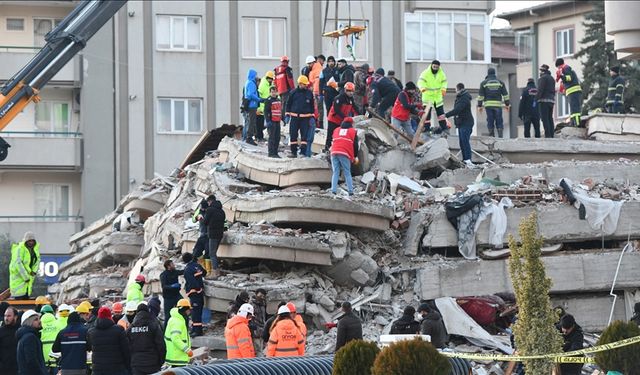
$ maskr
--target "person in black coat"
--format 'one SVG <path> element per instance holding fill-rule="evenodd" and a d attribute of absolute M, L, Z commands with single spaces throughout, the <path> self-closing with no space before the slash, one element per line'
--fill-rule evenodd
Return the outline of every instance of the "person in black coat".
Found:
<path fill-rule="evenodd" d="M 211 259 L 213 269 L 212 273 L 214 277 L 218 276 L 219 263 L 217 256 L 217 251 L 224 234 L 226 217 L 221 202 L 216 199 L 215 196 L 211 195 L 207 199 L 208 206 L 203 221 L 206 226 L 209 240 L 209 255 Z"/>
<path fill-rule="evenodd" d="M 540 118 L 542 122 L 545 133 L 545 138 L 553 138 L 555 129 L 553 117 L 553 109 L 555 101 L 555 81 L 550 72 L 548 64 L 543 64 L 540 68 L 540 76 L 537 85 L 538 90 L 536 95 L 536 99 L 538 103 Z"/>
<path fill-rule="evenodd" d="M 277 315 L 273 315 L 265 322 L 264 329 L 262 333 L 262 338 L 265 345 L 268 343 L 270 336 L 271 327 L 274 321 L 277 317 Z M 286 305 L 286 301 L 283 301 L 278 304 L 277 308 L 279 309 L 281 307 Z"/>
<path fill-rule="evenodd" d="M 180 292 L 181 286 L 178 281 L 178 277 L 184 274 L 184 270 L 177 270 L 172 260 L 165 260 L 164 265 L 165 270 L 160 274 L 160 278 L 163 295 L 164 305 L 164 314 L 165 326 L 168 321 L 170 316 L 170 310 L 175 307 L 178 301 L 181 297 Z"/>
<path fill-rule="evenodd" d="M 401 89 L 399 89 L 395 82 L 384 76 L 384 69 L 378 68 L 375 73 L 373 82 L 371 86 L 371 94 L 372 92 L 370 107 L 376 110 L 376 113 L 380 116 L 384 118 L 388 109 L 392 107 Z"/>
<path fill-rule="evenodd" d="M 339 92 L 343 92 L 345 84 L 348 82 L 354 83 L 355 72 L 355 68 L 351 65 L 346 63 L 348 62 L 344 59 L 339 59 L 337 64 L 338 70 L 337 68 L 337 73 L 339 78 L 338 83 Z"/>
<path fill-rule="evenodd" d="M 535 138 L 541 138 L 540 125 L 540 117 L 536 97 L 538 90 L 535 85 L 533 78 L 529 78 L 527 82 L 527 86 L 524 88 L 520 97 L 519 111 L 518 116 L 524 123 L 524 135 L 526 139 L 531 137 L 530 131 L 531 125 L 533 125 Z"/>
<path fill-rule="evenodd" d="M 107 307 L 101 307 L 98 312 L 98 319 L 95 327 L 88 331 L 88 342 L 92 351 L 92 360 L 93 370 L 92 375 L 128 375 L 130 372 L 131 355 L 129 345 L 125 331 L 120 326 L 115 324 L 111 318 L 111 310 Z"/>
<path fill-rule="evenodd" d="M 193 249 L 193 254 L 195 258 L 199 258 L 200 256 L 204 256 L 204 259 L 209 259 L 208 238 L 207 231 L 207 227 L 204 223 L 204 218 L 206 211 L 208 207 L 208 203 L 206 199 L 203 199 L 200 203 L 198 208 L 192 217 L 192 222 L 198 222 L 199 226 L 199 236 Z"/>
<path fill-rule="evenodd" d="M 437 348 L 445 348 L 447 343 L 449 340 L 445 325 L 439 312 L 434 309 L 427 304 L 421 304 L 418 309 L 418 312 L 422 315 L 423 319 L 421 323 L 421 334 L 430 336 L 432 345 Z"/>
<path fill-rule="evenodd" d="M 465 88 L 464 83 L 458 83 L 456 86 L 456 91 L 457 93 L 453 109 L 445 114 L 445 117 L 449 117 L 454 116 L 454 123 L 458 129 L 459 142 L 464 162 L 468 167 L 473 168 L 474 166 L 471 159 L 472 155 L 470 140 L 471 135 L 474 124 L 474 119 L 471 110 L 471 103 L 472 97 Z"/>
<path fill-rule="evenodd" d="M 394 322 L 389 333 L 393 335 L 394 334 L 404 334 L 409 335 L 418 334 L 420 330 L 420 323 L 414 319 L 415 312 L 415 308 L 411 306 L 407 306 L 404 310 L 402 317 Z"/>
<path fill-rule="evenodd" d="M 561 327 L 564 340 L 563 348 L 563 352 L 568 352 L 583 349 L 583 345 L 584 337 L 582 329 L 576 322 L 574 317 L 570 314 L 567 314 L 561 318 Z M 579 364 L 561 364 L 560 367 L 562 375 L 581 375 L 583 365 L 578 363 Z"/>
<path fill-rule="evenodd" d="M 127 330 L 127 336 L 131 350 L 131 366 L 133 375 L 142 375 L 153 374 L 159 371 L 165 360 L 166 352 L 166 347 L 163 330 L 159 322 L 150 312 L 146 305 L 140 304 L 137 309 L 137 313 L 133 322 Z"/>
<path fill-rule="evenodd" d="M 63 374 L 67 370 L 86 371 L 87 367 L 86 361 L 87 357 L 87 353 L 91 348 L 87 341 L 88 330 L 85 326 L 84 321 L 76 311 L 69 315 L 66 327 L 58 333 L 52 347 L 52 352 L 61 353 L 59 367 Z"/>
<path fill-rule="evenodd" d="M 16 333 L 19 327 L 18 320 L 18 310 L 13 307 L 9 306 L 5 308 L 3 316 L 4 317 L 3 324 L 0 328 L 0 367 L 5 375 L 16 375 L 18 370 L 17 361 L 17 344 Z"/>
<path fill-rule="evenodd" d="M 337 328 L 337 336 L 335 350 L 336 352 L 342 347 L 352 340 L 363 340 L 362 328 L 362 324 L 359 318 L 353 313 L 351 304 L 345 301 L 342 305 L 342 311 L 346 314 L 338 321 Z"/>
<path fill-rule="evenodd" d="M 42 344 L 40 337 L 40 330 L 43 328 L 40 320 L 40 315 L 33 310 L 29 310 L 24 312 L 21 318 L 21 327 L 16 331 L 17 345 L 16 351 L 17 353 L 17 359 L 18 375 L 47 375 L 48 372 L 45 366 Z"/>

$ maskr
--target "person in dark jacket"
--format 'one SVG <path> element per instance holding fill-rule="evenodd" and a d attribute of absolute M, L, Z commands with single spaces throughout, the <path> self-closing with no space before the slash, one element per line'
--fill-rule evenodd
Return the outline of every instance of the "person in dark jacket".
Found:
<path fill-rule="evenodd" d="M 634 306 L 634 314 L 630 320 L 634 322 L 639 326 L 640 326 L 640 302 L 636 302 Z"/>
<path fill-rule="evenodd" d="M 16 346 L 18 375 L 47 375 L 42 348 L 42 343 L 40 339 L 40 331 L 42 327 L 40 319 L 40 315 L 33 310 L 26 310 L 21 317 L 21 327 L 16 331 L 17 347 Z"/>
<path fill-rule="evenodd" d="M 166 352 L 166 347 L 163 330 L 158 321 L 150 312 L 146 305 L 140 304 L 137 309 L 137 313 L 133 322 L 127 330 L 127 336 L 131 352 L 131 363 L 132 375 L 142 375 L 153 374 L 159 371 L 165 360 Z"/>
<path fill-rule="evenodd" d="M 347 83 L 343 92 L 336 97 L 327 115 L 328 123 L 325 145 L 325 151 L 329 151 L 331 147 L 333 139 L 333 132 L 341 125 L 345 118 L 355 115 L 354 95 L 355 85 L 352 83 Z"/>
<path fill-rule="evenodd" d="M 207 274 L 205 269 L 194 260 L 193 256 L 189 253 L 182 254 L 182 260 L 186 265 L 184 270 L 185 286 L 185 290 L 190 302 L 191 306 L 192 327 L 191 336 L 202 336 L 203 334 L 202 312 L 204 303 L 204 278 Z"/>
<path fill-rule="evenodd" d="M 550 72 L 548 64 L 542 64 L 540 68 L 540 76 L 537 85 L 538 90 L 535 98 L 538 103 L 539 111 L 545 134 L 545 138 L 553 138 L 555 129 L 553 115 L 553 111 L 555 100 L 555 82 Z"/>
<path fill-rule="evenodd" d="M 273 323 L 277 317 L 277 315 L 272 316 L 266 320 L 262 334 L 263 345 L 266 344 L 269 340 L 270 335 L 271 327 Z M 276 311 L 281 307 L 286 305 L 287 304 L 285 301 L 281 301 L 278 305 Z"/>
<path fill-rule="evenodd" d="M 313 94 L 309 87 L 309 79 L 305 76 L 300 76 L 297 81 L 299 86 L 296 89 L 292 90 L 285 106 L 286 110 L 286 114 L 290 117 L 289 129 L 290 139 L 290 147 L 291 153 L 289 157 L 296 158 L 298 153 L 299 148 L 301 156 L 306 156 L 307 151 L 307 147 L 311 147 L 311 145 L 307 145 L 308 131 L 310 124 L 310 119 L 314 116 L 315 108 L 315 104 Z"/>
<path fill-rule="evenodd" d="M 527 82 L 527 86 L 524 88 L 520 97 L 519 110 L 518 117 L 524 122 L 524 135 L 526 139 L 531 137 L 531 127 L 533 124 L 535 138 L 541 138 L 540 125 L 540 117 L 538 109 L 538 104 L 536 97 L 538 90 L 535 85 L 534 78 L 529 78 Z"/>
<path fill-rule="evenodd" d="M 489 68 L 485 80 L 481 82 L 477 102 L 478 110 L 482 112 L 483 106 L 486 110 L 487 118 L 487 125 L 489 132 L 489 136 L 495 136 L 494 127 L 497 131 L 499 139 L 503 137 L 503 120 L 502 111 L 503 103 L 508 112 L 510 105 L 510 101 L 506 86 L 502 81 L 498 79 L 494 68 Z"/>
<path fill-rule="evenodd" d="M 563 58 L 558 58 L 555 63 L 557 69 L 556 74 L 556 81 L 560 81 L 559 93 L 564 93 L 569 103 L 570 111 L 570 125 L 576 127 L 580 126 L 582 99 L 582 94 L 580 82 L 576 73 L 569 65 L 566 65 Z"/>
<path fill-rule="evenodd" d="M 88 329 L 85 327 L 83 319 L 75 311 L 69 315 L 66 327 L 58 333 L 52 347 L 52 351 L 56 353 L 62 353 L 59 362 L 59 367 L 61 371 L 61 375 L 81 375 L 86 374 L 87 368 L 86 360 L 87 358 L 87 353 L 91 348 L 87 340 Z"/>
<path fill-rule="evenodd" d="M 563 352 L 568 352 L 583 349 L 583 345 L 584 337 L 582 329 L 576 322 L 574 317 L 570 314 L 567 314 L 562 318 L 561 323 L 562 332 L 564 339 Z M 562 375 L 581 375 L 583 364 L 561 364 L 560 367 Z"/>
<path fill-rule="evenodd" d="M 320 91 L 323 96 L 324 103 L 325 107 L 325 113 L 328 113 L 335 97 L 337 95 L 337 91 L 333 88 L 329 86 L 329 82 L 334 82 L 337 84 L 339 80 L 339 76 L 338 72 L 336 68 L 336 62 L 334 56 L 329 56 L 327 59 L 327 64 L 320 74 L 320 79 L 319 86 Z"/>
<path fill-rule="evenodd" d="M 418 334 L 420 331 L 420 323 L 414 319 L 415 312 L 415 308 L 411 306 L 407 306 L 404 310 L 402 317 L 394 322 L 389 333 L 392 334 L 408 334 L 406 335 Z"/>
<path fill-rule="evenodd" d="M 18 370 L 17 361 L 17 344 L 16 333 L 19 327 L 18 320 L 18 310 L 11 306 L 5 308 L 3 316 L 3 324 L 0 328 L 0 368 L 8 375 L 16 375 Z"/>
<path fill-rule="evenodd" d="M 472 153 L 470 142 L 471 135 L 474 124 L 474 119 L 471 112 L 471 96 L 465 88 L 464 83 L 458 83 L 456 86 L 456 91 L 457 93 L 453 109 L 445 114 L 445 117 L 449 117 L 454 116 L 454 123 L 458 129 L 459 142 L 463 157 L 464 162 L 468 167 L 473 168 L 474 166 L 471 159 Z"/>
<path fill-rule="evenodd" d="M 170 311 L 181 297 L 180 292 L 181 286 L 178 281 L 178 277 L 184 274 L 184 270 L 177 270 L 172 260 L 165 260 L 164 265 L 165 270 L 160 274 L 160 278 L 163 295 L 164 305 L 164 314 L 165 326 L 168 321 L 170 315 Z"/>
<path fill-rule="evenodd" d="M 250 320 L 249 325 L 252 330 L 253 343 L 256 356 L 262 356 L 263 348 L 263 342 L 259 339 L 262 337 L 267 317 L 267 310 L 266 312 L 267 304 L 266 297 L 267 293 L 265 289 L 260 288 L 256 290 L 251 302 L 254 309 L 253 318 Z"/>
<path fill-rule="evenodd" d="M 261 101 L 258 93 L 256 81 L 257 73 L 254 69 L 249 69 L 247 75 L 247 80 L 245 83 L 243 92 L 245 108 L 245 121 L 244 126 L 246 130 L 246 135 L 244 138 L 245 142 L 252 145 L 256 145 L 254 138 L 257 134 L 257 129 L 256 125 L 257 117 L 257 109 Z"/>
<path fill-rule="evenodd" d="M 336 352 L 342 347 L 352 340 L 363 340 L 362 328 L 362 324 L 359 318 L 353 313 L 351 303 L 349 302 L 343 302 L 341 308 L 345 315 L 338 321 L 337 328 L 337 336 L 335 350 Z"/>
<path fill-rule="evenodd" d="M 401 81 L 397 78 L 395 76 L 395 71 L 393 70 L 389 70 L 387 73 L 387 77 L 397 85 L 400 90 L 404 89 L 403 88 L 403 85 Z"/>
<path fill-rule="evenodd" d="M 96 326 L 89 331 L 87 337 L 92 353 L 92 375 L 128 375 L 130 372 L 130 350 L 125 331 L 119 326 L 114 323 L 111 317 L 111 310 L 107 307 L 101 307 L 98 312 L 98 320 Z"/>
<path fill-rule="evenodd" d="M 431 342 L 433 346 L 440 349 L 445 348 L 449 339 L 446 328 L 440 313 L 427 304 L 421 304 L 418 309 L 418 313 L 422 315 L 423 319 L 420 326 L 420 333 L 424 335 L 429 335 L 431 338 Z"/>
<path fill-rule="evenodd" d="M 625 80 L 620 74 L 620 66 L 615 66 L 610 69 L 610 79 L 608 87 L 608 92 L 605 107 L 607 113 L 615 113 L 619 114 L 624 113 L 624 98 Z"/>
<path fill-rule="evenodd" d="M 192 218 L 192 222 L 199 224 L 199 236 L 195 244 L 192 252 L 195 258 L 198 258 L 202 256 L 206 259 L 210 259 L 209 254 L 208 245 L 207 227 L 204 223 L 204 216 L 208 207 L 207 199 L 202 199 Z"/>
<path fill-rule="evenodd" d="M 246 291 L 242 291 L 238 294 L 237 294 L 234 301 L 230 302 L 227 311 L 227 319 L 228 319 L 236 315 L 238 311 L 242 305 L 250 302 L 250 297 L 248 292 Z"/>
<path fill-rule="evenodd" d="M 269 90 L 269 96 L 264 103 L 264 114 L 265 122 L 268 132 L 268 156 L 274 158 L 280 158 L 278 151 L 280 142 L 281 134 L 282 106 L 282 102 L 278 96 L 276 86 L 271 86 Z"/>
<path fill-rule="evenodd" d="M 222 204 L 213 195 L 207 196 L 208 207 L 203 220 L 204 224 L 206 225 L 209 239 L 209 249 L 210 261 L 205 263 L 205 267 L 208 273 L 211 273 L 214 278 L 219 276 L 219 264 L 217 256 L 217 251 L 220 243 L 224 235 L 226 216 L 222 208 Z"/>
<path fill-rule="evenodd" d="M 341 93 L 344 89 L 345 84 L 349 82 L 354 83 L 355 73 L 355 69 L 352 65 L 348 64 L 345 59 L 340 59 L 337 64 L 338 70 L 338 77 L 339 75 L 338 84 L 338 88 Z"/>
<path fill-rule="evenodd" d="M 371 88 L 372 97 L 371 98 L 370 107 L 374 109 L 379 116 L 388 118 L 386 113 L 388 109 L 392 107 L 398 95 L 401 91 L 395 83 L 388 78 L 384 76 L 385 72 L 383 68 L 378 68 L 375 73 L 373 82 Z"/>

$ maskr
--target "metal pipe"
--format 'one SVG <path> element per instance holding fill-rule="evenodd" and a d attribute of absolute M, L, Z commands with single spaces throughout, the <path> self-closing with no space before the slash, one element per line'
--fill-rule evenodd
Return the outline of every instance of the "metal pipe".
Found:
<path fill-rule="evenodd" d="M 52 66 L 64 56 L 69 50 L 71 48 L 77 43 L 73 42 L 72 42 L 64 48 L 45 68 L 41 70 L 39 74 L 29 83 L 29 86 L 34 87 L 34 85 L 51 67 Z M 42 87 L 35 87 L 36 89 L 40 89 Z"/>

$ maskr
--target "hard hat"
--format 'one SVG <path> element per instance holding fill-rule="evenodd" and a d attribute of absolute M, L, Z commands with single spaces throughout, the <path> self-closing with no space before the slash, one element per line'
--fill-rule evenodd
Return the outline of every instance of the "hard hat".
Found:
<path fill-rule="evenodd" d="M 265 75 L 266 78 L 271 78 L 272 80 L 275 76 L 274 71 L 270 70 L 266 72 Z"/>
<path fill-rule="evenodd" d="M 297 82 L 299 84 L 305 85 L 309 85 L 309 81 L 307 77 L 303 75 L 302 75 L 298 77 Z"/>
<path fill-rule="evenodd" d="M 141 282 L 145 283 L 146 281 L 145 277 L 141 274 L 140 274 L 136 276 L 135 281 L 136 282 Z"/>
<path fill-rule="evenodd" d="M 71 311 L 72 309 L 72 307 L 68 305 L 63 303 L 58 308 L 58 312 L 67 311 Z"/>
<path fill-rule="evenodd" d="M 355 90 L 355 86 L 354 83 L 350 82 L 347 82 L 344 87 L 345 91 L 353 91 Z"/>
<path fill-rule="evenodd" d="M 126 301 L 125 310 L 127 312 L 134 312 L 136 311 L 139 304 L 138 302 L 134 301 L 128 301 L 127 303 Z"/>
<path fill-rule="evenodd" d="M 246 303 L 242 305 L 241 306 L 238 311 L 238 315 L 239 315 L 246 318 L 249 314 L 253 315 L 254 313 L 254 309 L 252 305 L 247 303 Z"/>
<path fill-rule="evenodd" d="M 53 314 L 54 312 L 53 308 L 49 305 L 47 304 L 42 307 L 40 311 L 41 314 L 48 313 L 49 313 Z"/>
<path fill-rule="evenodd" d="M 180 299 L 177 303 L 176 307 L 186 307 L 191 308 L 191 305 L 189 300 L 185 299 Z"/>
<path fill-rule="evenodd" d="M 292 302 L 288 302 L 286 305 L 287 307 L 291 313 L 295 313 L 296 311 L 296 307 Z"/>
<path fill-rule="evenodd" d="M 84 302 L 79 305 L 78 306 L 75 311 L 80 314 L 85 313 L 90 313 L 91 310 L 90 305 L 90 303 L 88 307 Z"/>
<path fill-rule="evenodd" d="M 278 309 L 278 315 L 283 314 L 287 314 L 291 313 L 291 312 L 287 306 L 285 304 Z"/>
<path fill-rule="evenodd" d="M 287 61 L 288 63 L 289 59 L 286 55 L 284 57 L 283 55 L 280 59 L 281 62 Z"/>
<path fill-rule="evenodd" d="M 116 314 L 121 314 L 123 311 L 123 306 L 121 302 L 117 302 L 112 305 L 112 312 Z"/>
<path fill-rule="evenodd" d="M 45 305 L 50 304 L 50 302 L 48 298 L 44 296 L 37 296 L 35 300 L 35 304 L 38 305 Z"/>
<path fill-rule="evenodd" d="M 308 57 L 307 55 L 305 62 L 306 64 L 313 63 L 316 61 L 315 57 L 310 55 Z"/>
<path fill-rule="evenodd" d="M 21 325 L 25 323 L 28 319 L 34 316 L 41 316 L 36 311 L 32 310 L 28 310 L 24 312 L 21 318 Z"/>

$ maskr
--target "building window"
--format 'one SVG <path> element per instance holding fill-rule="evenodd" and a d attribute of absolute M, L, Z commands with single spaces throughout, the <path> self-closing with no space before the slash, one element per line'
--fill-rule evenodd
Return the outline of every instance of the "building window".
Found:
<path fill-rule="evenodd" d="M 574 53 L 574 28 L 566 28 L 568 29 L 557 30 L 555 31 L 556 51 L 556 57 L 561 57 L 572 56 Z"/>
<path fill-rule="evenodd" d="M 70 103 L 65 102 L 49 101 L 44 100 L 39 102 L 35 106 L 35 130 L 41 132 L 69 132 L 70 126 Z"/>
<path fill-rule="evenodd" d="M 200 16 L 180 16 L 158 15 L 156 25 L 156 45 L 158 50 L 175 51 L 184 51 L 197 52 L 201 51 L 202 43 L 202 24 Z"/>
<path fill-rule="evenodd" d="M 7 18 L 6 21 L 6 30 L 9 31 L 24 31 L 24 19 L 22 18 Z"/>
<path fill-rule="evenodd" d="M 157 116 L 158 120 L 158 133 L 200 133 L 202 130 L 202 99 L 192 98 L 160 98 L 158 102 Z"/>
<path fill-rule="evenodd" d="M 279 18 L 242 18 L 242 54 L 243 58 L 262 58 L 277 59 L 286 54 L 286 20 Z"/>
<path fill-rule="evenodd" d="M 564 94 L 558 93 L 557 94 L 557 118 L 565 118 L 569 116 L 570 114 L 570 109 L 569 102 L 567 98 Z"/>
<path fill-rule="evenodd" d="M 410 61 L 429 61 L 436 59 L 443 61 L 479 61 L 486 62 L 490 61 L 489 50 L 490 42 L 489 25 L 486 15 L 482 13 L 421 12 L 405 13 L 405 60 Z"/>
<path fill-rule="evenodd" d="M 39 47 L 43 47 L 46 43 L 45 37 L 50 31 L 62 21 L 62 19 L 55 19 L 37 18 L 33 18 L 34 42 L 34 46 Z"/>
<path fill-rule="evenodd" d="M 34 184 L 34 202 L 35 216 L 44 216 L 47 220 L 62 219 L 67 219 L 71 210 L 70 191 L 70 186 L 63 184 Z"/>
<path fill-rule="evenodd" d="M 515 41 L 518 52 L 518 64 L 524 63 L 531 62 L 532 58 L 532 34 L 530 30 L 525 31 L 517 32 Z"/>
<path fill-rule="evenodd" d="M 368 36 L 368 21 L 364 20 L 352 20 L 350 25 L 357 26 L 363 26 L 367 28 L 365 31 L 358 36 L 352 34 L 346 37 L 334 38 L 322 38 L 322 50 L 325 51 L 325 55 L 332 55 L 337 59 L 344 59 L 350 61 L 354 60 L 354 56 L 356 61 L 369 61 L 368 50 L 369 43 Z M 338 20 L 338 29 L 341 29 L 349 25 L 349 20 Z M 327 19 L 327 25 L 335 25 L 335 19 Z M 350 47 L 352 51 L 348 51 Z"/>

